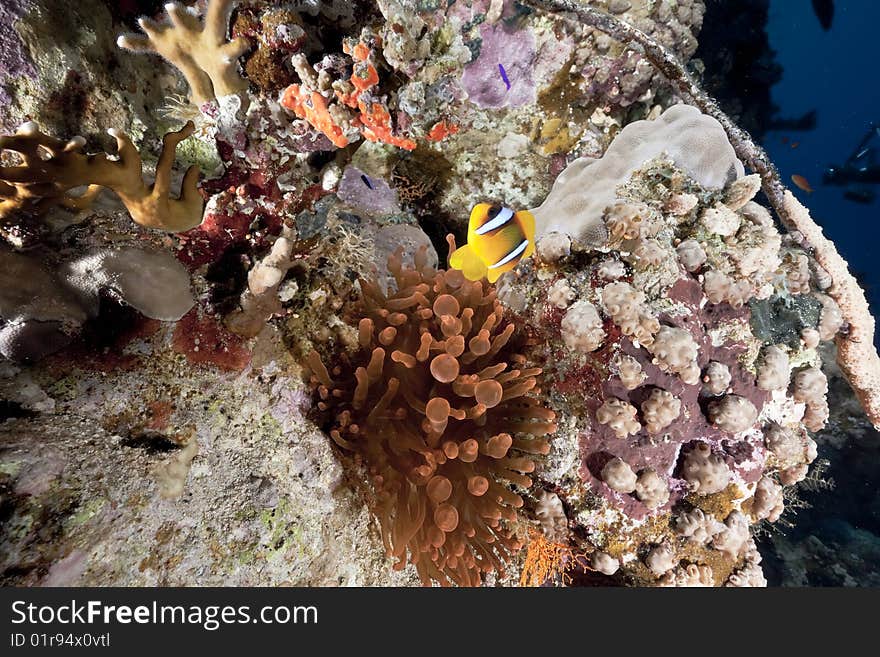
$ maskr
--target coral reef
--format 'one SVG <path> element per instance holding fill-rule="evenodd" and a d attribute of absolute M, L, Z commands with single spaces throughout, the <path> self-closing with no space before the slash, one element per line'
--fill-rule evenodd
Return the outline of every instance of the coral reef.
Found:
<path fill-rule="evenodd" d="M 65 13 L 56 0 L 14 0 L 0 15 L 0 223 L 0 501 L 4 514 L 0 579 L 5 584 L 532 585 L 760 586 L 795 555 L 821 563 L 863 540 L 851 531 L 791 550 L 772 528 L 794 522 L 800 491 L 814 484 L 826 433 L 850 430 L 829 394 L 856 405 L 828 349 L 835 341 L 839 363 L 872 421 L 880 417 L 880 363 L 873 347 L 873 319 L 845 262 L 782 183 L 763 152 L 701 91 L 683 65 L 695 50 L 704 10 L 699 0 L 575 3 L 568 0 L 291 2 L 211 0 L 167 5 L 136 23 L 132 10 L 86 0 L 70 9 L 70 30 L 57 29 Z M 466 230 L 469 209 L 480 203 L 534 212 L 535 251 L 492 284 L 439 268 Z M 755 541 L 776 551 L 762 562 Z"/>

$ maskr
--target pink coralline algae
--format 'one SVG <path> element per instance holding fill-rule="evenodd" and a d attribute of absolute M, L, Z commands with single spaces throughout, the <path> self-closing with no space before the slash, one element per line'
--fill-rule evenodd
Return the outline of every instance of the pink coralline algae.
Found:
<path fill-rule="evenodd" d="M 484 25 L 480 29 L 482 40 L 478 57 L 465 68 L 462 83 L 469 96 L 469 100 L 480 107 L 489 108 L 516 107 L 535 102 L 536 90 L 533 78 L 533 70 L 536 53 L 535 37 L 530 30 L 525 29 L 513 32 L 501 25 Z"/>

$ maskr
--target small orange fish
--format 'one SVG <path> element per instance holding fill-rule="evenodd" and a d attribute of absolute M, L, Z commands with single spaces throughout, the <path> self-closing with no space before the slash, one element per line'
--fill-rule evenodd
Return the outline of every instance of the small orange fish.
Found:
<path fill-rule="evenodd" d="M 797 148 L 799 146 L 799 142 L 797 141 L 795 141 L 791 143 L 790 147 L 793 149 Z"/>
<path fill-rule="evenodd" d="M 450 267 L 462 271 L 468 280 L 476 281 L 486 277 L 493 283 L 499 278 L 501 274 L 512 269 L 523 259 L 531 256 L 534 252 L 535 219 L 531 213 L 525 210 L 517 212 L 501 206 L 482 203 L 475 206 L 470 215 L 467 239 L 467 243 L 453 252 L 449 260 Z"/>
<path fill-rule="evenodd" d="M 812 193 L 814 191 L 809 182 L 805 177 L 798 174 L 791 175 L 792 182 L 800 189 L 808 193 Z"/>

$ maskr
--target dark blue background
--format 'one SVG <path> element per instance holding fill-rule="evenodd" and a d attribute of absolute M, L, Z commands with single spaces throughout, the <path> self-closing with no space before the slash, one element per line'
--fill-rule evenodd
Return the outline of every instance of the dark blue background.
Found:
<path fill-rule="evenodd" d="M 810 0 L 772 0 L 767 28 L 771 47 L 777 52 L 776 60 L 783 68 L 782 80 L 772 87 L 772 100 L 779 108 L 779 116 L 796 117 L 816 108 L 817 124 L 813 131 L 771 131 L 765 135 L 764 144 L 786 183 L 810 209 L 812 215 L 833 241 L 867 289 L 875 318 L 880 310 L 880 197 L 868 206 L 844 199 L 844 187 L 822 184 L 822 173 L 829 164 L 841 164 L 853 151 L 872 121 L 880 121 L 880 90 L 877 71 L 880 45 L 880 0 L 836 0 L 832 29 L 823 31 L 814 13 Z M 815 191 L 809 195 L 791 184 L 791 174 L 800 174 L 808 180 Z M 871 188 L 880 196 L 880 184 Z M 794 141 L 800 142 L 796 149 L 790 146 Z M 790 143 L 783 143 L 783 137 L 788 137 Z"/>

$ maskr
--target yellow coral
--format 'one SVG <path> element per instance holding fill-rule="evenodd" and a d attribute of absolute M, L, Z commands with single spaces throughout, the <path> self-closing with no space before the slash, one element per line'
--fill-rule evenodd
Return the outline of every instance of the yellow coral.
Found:
<path fill-rule="evenodd" d="M 184 6 L 176 2 L 165 5 L 170 24 L 161 24 L 146 18 L 138 20 L 145 35 L 130 34 L 122 35 L 117 40 L 118 47 L 137 52 L 150 52 L 159 54 L 181 71 L 188 83 L 191 91 L 190 100 L 197 105 L 247 89 L 248 83 L 240 75 L 237 68 L 237 59 L 249 49 L 250 45 L 247 40 L 241 37 L 228 41 L 226 35 L 228 23 L 234 0 L 210 0 L 207 7 L 204 24 Z"/>
<path fill-rule="evenodd" d="M 163 149 L 156 166 L 156 178 L 152 187 L 144 183 L 141 157 L 135 146 L 125 134 L 117 130 L 108 131 L 117 141 L 118 161 L 111 160 L 104 154 L 87 155 L 81 151 L 85 141 L 79 136 L 65 142 L 40 132 L 35 124 L 27 123 L 14 135 L 0 137 L 0 149 L 17 153 L 23 162 L 18 165 L 0 168 L 0 222 L 6 222 L 16 213 L 40 215 L 57 205 L 76 210 L 86 209 L 103 186 L 109 188 L 118 194 L 136 223 L 146 227 L 176 232 L 188 230 L 201 223 L 203 202 L 197 188 L 199 168 L 191 165 L 184 176 L 179 199 L 169 197 L 171 173 L 177 145 L 192 134 L 195 125 L 189 121 L 181 130 L 166 134 L 163 140 Z M 72 196 L 69 191 L 87 185 L 87 190 L 82 196 Z"/>

